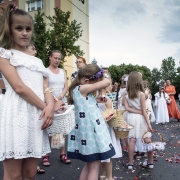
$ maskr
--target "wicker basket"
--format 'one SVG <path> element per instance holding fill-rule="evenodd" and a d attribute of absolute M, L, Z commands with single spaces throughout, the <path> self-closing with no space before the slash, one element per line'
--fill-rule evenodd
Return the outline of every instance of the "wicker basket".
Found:
<path fill-rule="evenodd" d="M 117 110 L 116 108 L 116 116 L 107 122 L 110 127 L 121 127 L 121 124 L 124 123 L 124 119 L 123 114 L 126 110 Z"/>
<path fill-rule="evenodd" d="M 123 139 L 128 137 L 129 131 L 134 128 L 134 126 L 130 124 L 128 124 L 128 128 L 114 128 L 114 132 L 117 139 L 118 138 Z M 127 122 L 122 122 L 125 123 Z"/>
<path fill-rule="evenodd" d="M 116 116 L 116 111 L 114 109 L 110 108 L 107 109 L 102 112 L 103 119 L 106 121 L 108 121 L 116 117 L 117 115 Z"/>
<path fill-rule="evenodd" d="M 159 135 L 160 139 L 157 141 L 152 142 L 148 143 L 147 144 L 144 140 L 145 133 L 146 134 L 150 131 L 147 131 L 143 134 L 142 139 L 143 147 L 146 152 L 147 150 L 147 152 L 156 150 L 163 151 L 165 150 L 165 147 L 166 143 L 164 142 L 164 138 L 162 134 L 156 130 L 155 130 L 151 133 L 157 133 Z"/>
<path fill-rule="evenodd" d="M 65 135 L 65 134 L 69 134 L 71 131 L 75 126 L 75 118 L 74 109 L 74 105 L 69 105 L 66 107 L 68 107 L 66 111 L 64 113 L 60 114 L 54 114 L 54 119 L 53 123 L 49 128 L 48 126 L 47 131 L 50 137 L 51 136 L 52 136 L 56 134 L 60 134 L 61 133 Z"/>

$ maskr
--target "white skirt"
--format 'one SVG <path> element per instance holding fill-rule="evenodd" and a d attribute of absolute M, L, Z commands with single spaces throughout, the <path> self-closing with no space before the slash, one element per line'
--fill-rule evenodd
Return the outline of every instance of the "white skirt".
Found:
<path fill-rule="evenodd" d="M 120 142 L 120 139 L 118 138 L 116 138 L 113 128 L 108 126 L 107 124 L 108 128 L 111 138 L 113 147 L 114 147 L 116 154 L 112 157 L 110 158 L 118 158 L 122 157 L 122 150 Z M 110 162 L 110 159 L 106 159 L 108 160 L 103 160 L 100 162 Z"/>
<path fill-rule="evenodd" d="M 142 138 L 143 134 L 148 131 L 148 126 L 143 116 L 139 114 L 136 114 L 127 112 L 127 122 L 135 127 L 131 130 L 129 132 L 128 138 Z M 145 134 L 144 138 L 149 137 L 151 137 L 151 133 L 149 132 Z"/>

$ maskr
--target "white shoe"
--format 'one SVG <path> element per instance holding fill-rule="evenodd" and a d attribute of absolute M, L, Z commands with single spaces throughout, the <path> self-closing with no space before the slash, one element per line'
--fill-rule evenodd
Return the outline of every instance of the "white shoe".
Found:
<path fill-rule="evenodd" d="M 140 162 L 139 166 L 140 165 L 142 167 L 152 169 L 154 168 L 154 165 L 152 164 L 148 164 L 148 163 L 147 159 L 145 162 Z"/>
<path fill-rule="evenodd" d="M 126 164 L 126 165 L 128 169 L 128 170 L 132 170 L 133 169 L 133 165 L 129 164 Z"/>

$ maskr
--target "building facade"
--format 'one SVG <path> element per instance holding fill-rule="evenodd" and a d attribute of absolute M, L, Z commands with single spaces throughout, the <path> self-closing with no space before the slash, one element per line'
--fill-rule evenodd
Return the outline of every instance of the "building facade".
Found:
<path fill-rule="evenodd" d="M 53 16 L 54 14 L 54 8 L 57 7 L 63 11 L 70 11 L 71 13 L 70 22 L 74 19 L 76 19 L 78 23 L 81 23 L 81 25 L 83 32 L 82 37 L 75 44 L 80 45 L 81 49 L 85 53 L 83 57 L 87 60 L 87 63 L 89 63 L 89 0 L 0 0 L 0 7 L 5 7 L 9 4 L 12 3 L 18 6 L 19 8 L 29 12 L 33 18 L 38 9 L 45 13 L 46 16 Z M 76 70 L 76 66 L 75 62 L 76 58 L 75 56 L 70 56 L 72 57 L 67 57 L 65 58 L 66 62 L 64 63 L 64 67 L 66 71 L 68 79 L 70 79 L 71 74 Z M 46 22 L 48 24 L 47 19 Z"/>

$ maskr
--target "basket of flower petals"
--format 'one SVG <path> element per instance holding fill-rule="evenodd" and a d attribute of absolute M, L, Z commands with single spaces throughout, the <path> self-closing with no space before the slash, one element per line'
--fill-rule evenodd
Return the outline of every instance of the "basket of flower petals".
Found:
<path fill-rule="evenodd" d="M 114 128 L 114 132 L 117 138 L 123 139 L 128 137 L 129 131 L 134 128 L 134 126 L 130 124 L 129 124 L 124 121 L 119 127 L 114 127 L 113 130 Z"/>

